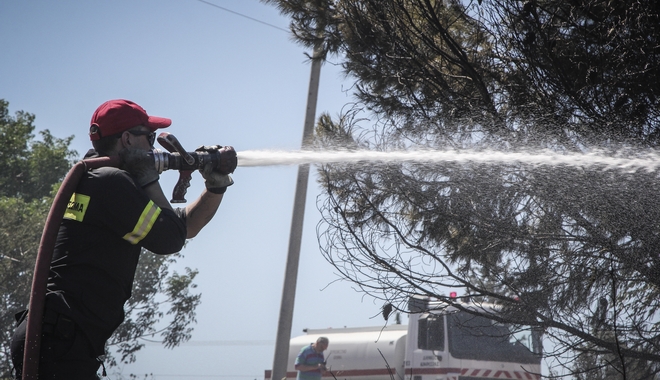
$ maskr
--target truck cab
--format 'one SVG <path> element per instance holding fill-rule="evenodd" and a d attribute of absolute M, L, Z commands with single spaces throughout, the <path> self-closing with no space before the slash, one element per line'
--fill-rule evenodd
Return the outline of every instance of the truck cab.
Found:
<path fill-rule="evenodd" d="M 540 379 L 542 350 L 540 333 L 527 328 L 502 324 L 482 316 L 477 316 L 467 311 L 462 311 L 454 307 L 449 307 L 428 303 L 425 308 L 411 311 L 406 345 L 408 348 L 405 359 L 405 379 L 416 380 L 465 380 L 488 379 Z M 493 312 L 497 309 L 492 305 L 467 305 L 463 307 L 467 309 L 473 308 Z"/>

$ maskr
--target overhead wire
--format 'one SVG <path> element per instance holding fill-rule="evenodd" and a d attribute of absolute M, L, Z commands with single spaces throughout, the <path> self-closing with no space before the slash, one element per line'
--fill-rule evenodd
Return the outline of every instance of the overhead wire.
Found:
<path fill-rule="evenodd" d="M 269 23 L 265 22 L 235 11 L 229 9 L 210 2 L 203 0 L 198 0 L 198 1 L 217 8 L 236 15 L 249 19 L 249 20 L 257 22 L 276 29 L 286 32 L 291 32 L 288 30 Z"/>

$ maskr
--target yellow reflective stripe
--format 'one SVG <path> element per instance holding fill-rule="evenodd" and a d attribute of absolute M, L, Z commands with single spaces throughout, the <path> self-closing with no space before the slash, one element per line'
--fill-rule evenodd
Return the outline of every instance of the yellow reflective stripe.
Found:
<path fill-rule="evenodd" d="M 134 228 L 131 232 L 126 234 L 123 238 L 129 242 L 134 245 L 140 242 L 150 231 L 158 217 L 161 211 L 159 207 L 155 205 L 153 201 L 150 201 L 144 209 L 139 219 Z"/>
<path fill-rule="evenodd" d="M 83 194 L 73 193 L 68 203 L 67 208 L 63 217 L 65 219 L 75 220 L 76 221 L 83 222 L 84 218 L 90 202 L 91 197 Z"/>

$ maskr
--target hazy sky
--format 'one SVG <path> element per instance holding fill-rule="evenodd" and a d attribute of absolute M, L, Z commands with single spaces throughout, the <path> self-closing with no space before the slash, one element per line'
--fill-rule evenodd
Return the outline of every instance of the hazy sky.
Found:
<path fill-rule="evenodd" d="M 42 1 L 7 1 L 0 1 L 0 97 L 8 101 L 11 115 L 20 110 L 35 114 L 37 131 L 48 129 L 57 137 L 75 136 L 72 146 L 81 156 L 90 146 L 87 134 L 90 119 L 96 107 L 108 99 L 123 98 L 135 101 L 153 115 L 171 118 L 174 124 L 169 129 L 189 151 L 200 145 L 233 145 L 239 153 L 244 150 L 300 148 L 310 72 L 305 49 L 291 41 L 287 21 L 275 8 L 253 0 L 207 0 L 216 7 L 200 0 Z M 125 368 L 123 374 L 153 374 L 154 379 L 261 379 L 272 364 L 297 170 L 295 166 L 238 168 L 217 216 L 183 251 L 185 258 L 176 266 L 180 272 L 185 266 L 200 269 L 196 282 L 203 297 L 191 343 L 168 351 L 152 344 L 138 354 L 138 362 Z M 347 282 L 336 282 L 338 277 L 319 252 L 315 226 L 321 220 L 316 205 L 319 189 L 312 176 L 309 187 L 292 333 L 299 336 L 304 328 L 381 325 L 380 306 L 357 292 Z M 335 117 L 349 100 L 350 81 L 344 79 L 338 67 L 329 62 L 322 67 L 317 115 L 325 111 Z M 189 201 L 198 195 L 204 183 L 196 173 L 187 197 Z M 179 175 L 168 171 L 161 176 L 163 187 L 169 192 Z"/>

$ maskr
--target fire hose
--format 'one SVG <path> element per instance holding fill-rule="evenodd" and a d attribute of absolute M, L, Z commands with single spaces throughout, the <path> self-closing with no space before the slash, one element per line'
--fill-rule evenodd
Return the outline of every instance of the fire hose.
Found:
<path fill-rule="evenodd" d="M 83 159 L 73 166 L 67 174 L 54 199 L 45 224 L 36 259 L 32 282 L 28 311 L 22 373 L 22 380 L 36 380 L 38 375 L 41 341 L 42 324 L 50 265 L 59 228 L 68 204 L 82 176 L 89 170 L 107 166 L 119 167 L 121 162 L 118 156 Z M 184 197 L 190 182 L 192 172 L 202 168 L 209 163 L 222 172 L 227 171 L 227 161 L 236 159 L 235 152 L 225 147 L 217 146 L 200 147 L 194 152 L 186 152 L 177 139 L 171 134 L 165 132 L 158 135 L 158 141 L 169 152 L 165 152 L 155 149 L 149 153 L 153 158 L 156 169 L 160 172 L 167 170 L 179 170 L 179 179 L 173 190 L 172 203 L 179 203 L 186 202 Z"/>

